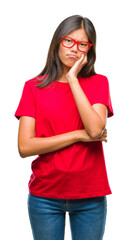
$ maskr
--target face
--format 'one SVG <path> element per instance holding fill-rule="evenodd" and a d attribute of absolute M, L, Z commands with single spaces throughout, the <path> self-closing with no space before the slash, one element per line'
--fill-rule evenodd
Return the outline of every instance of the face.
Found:
<path fill-rule="evenodd" d="M 64 70 L 67 71 L 72 67 L 77 60 L 79 60 L 79 59 L 83 53 L 78 50 L 77 45 L 76 43 L 72 48 L 67 48 L 62 45 L 62 41 L 59 46 L 58 54 L 60 59 L 63 64 Z M 88 38 L 86 34 L 84 29 L 77 29 L 66 35 L 66 37 L 69 37 L 75 39 L 77 41 L 83 41 L 88 42 Z M 88 53 L 84 53 L 85 56 Z"/>

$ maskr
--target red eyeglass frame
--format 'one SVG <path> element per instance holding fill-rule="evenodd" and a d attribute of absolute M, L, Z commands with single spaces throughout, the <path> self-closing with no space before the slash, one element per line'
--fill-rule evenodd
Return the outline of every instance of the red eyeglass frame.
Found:
<path fill-rule="evenodd" d="M 61 36 L 62 41 L 62 45 L 67 48 L 72 48 L 76 43 L 77 45 L 77 49 L 81 52 L 85 52 L 83 53 L 88 52 L 92 45 L 91 43 L 83 41 L 77 41 L 74 39 L 69 37 L 63 36 Z M 79 48 L 78 44 L 82 42 L 83 43 L 85 43 L 89 44 L 89 49 L 87 51 L 83 51 L 79 50 Z M 68 47 L 63 44 L 63 39 L 66 38 L 70 39 L 74 41 L 74 44 L 70 47 Z"/>

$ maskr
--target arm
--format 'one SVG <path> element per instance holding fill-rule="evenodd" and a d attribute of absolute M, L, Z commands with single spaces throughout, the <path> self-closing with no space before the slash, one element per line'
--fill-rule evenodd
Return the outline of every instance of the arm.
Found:
<path fill-rule="evenodd" d="M 18 147 L 20 155 L 23 158 L 30 156 L 44 154 L 62 149 L 75 143 L 79 141 L 81 141 L 88 142 L 93 140 L 94 141 L 86 132 L 85 130 L 78 130 L 62 134 L 54 136 L 41 138 L 35 137 L 35 120 L 34 118 L 22 116 L 20 119 L 19 129 L 18 138 Z"/>
<path fill-rule="evenodd" d="M 69 83 L 73 95 L 82 121 L 87 132 L 92 138 L 96 138 L 100 137 L 102 133 L 105 128 L 107 115 L 107 108 L 105 105 L 101 104 L 94 104 L 92 107 L 81 87 L 78 80 L 77 75 L 81 68 L 86 64 L 87 60 L 87 54 L 84 58 L 83 54 L 82 56 L 73 66 L 66 75 L 66 77 Z"/>
<path fill-rule="evenodd" d="M 70 86 L 76 103 L 81 119 L 88 134 L 93 138 L 97 138 L 101 135 L 103 130 L 104 130 L 106 122 L 107 108 L 105 105 L 101 104 L 94 104 L 92 107 L 81 87 L 79 83 L 78 79 L 73 80 L 75 81 L 70 81 Z"/>

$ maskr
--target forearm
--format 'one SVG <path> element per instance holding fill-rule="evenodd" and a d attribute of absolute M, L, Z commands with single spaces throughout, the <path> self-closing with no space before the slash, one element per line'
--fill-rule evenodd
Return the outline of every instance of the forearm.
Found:
<path fill-rule="evenodd" d="M 18 144 L 20 156 L 23 158 L 30 156 L 44 154 L 62 149 L 71 145 L 75 143 L 80 141 L 87 142 L 97 141 L 99 139 L 94 139 L 89 136 L 85 129 L 81 129 L 83 130 L 78 130 L 66 133 L 59 135 L 48 137 L 41 138 L 35 137 L 30 138 L 25 140 Z"/>
<path fill-rule="evenodd" d="M 40 138 L 36 137 L 32 137 L 27 139 L 21 140 L 23 141 L 19 143 L 19 150 L 20 156 L 24 158 L 30 156 L 44 154 L 62 149 L 71 145 L 79 141 L 79 130 L 75 130 L 77 131 L 74 131 L 66 133 L 59 135 L 48 137 Z"/>
<path fill-rule="evenodd" d="M 71 90 L 75 100 L 79 113 L 81 117 L 81 119 L 87 132 L 91 137 L 100 136 L 102 131 L 104 128 L 105 127 L 103 122 L 99 115 L 97 113 L 92 107 L 86 96 L 81 87 L 77 78 L 74 81 L 70 80 L 69 82 Z"/>

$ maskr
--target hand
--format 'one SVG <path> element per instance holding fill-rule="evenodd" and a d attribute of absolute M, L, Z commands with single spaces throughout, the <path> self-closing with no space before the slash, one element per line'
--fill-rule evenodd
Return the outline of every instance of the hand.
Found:
<path fill-rule="evenodd" d="M 73 66 L 66 75 L 67 80 L 70 81 L 72 79 L 77 78 L 77 76 L 80 71 L 85 64 L 87 64 L 87 55 L 82 54 L 80 59 L 78 61 L 77 60 Z"/>
<path fill-rule="evenodd" d="M 103 142 L 101 141 L 107 142 L 107 129 L 105 129 L 101 137 L 99 138 L 91 138 L 87 133 L 85 129 L 81 129 L 83 130 L 78 130 L 78 140 L 80 141 L 87 142 L 100 141 Z"/>
<path fill-rule="evenodd" d="M 97 139 L 100 141 L 104 141 L 107 142 L 107 138 L 106 140 L 107 136 L 107 129 L 105 129 L 101 137 Z"/>

